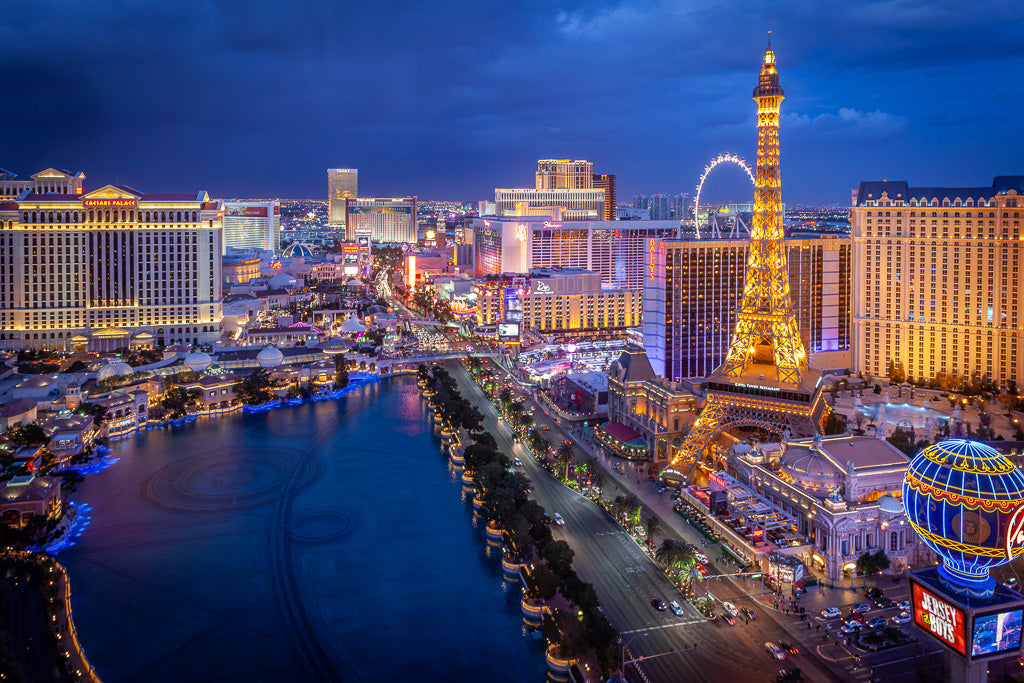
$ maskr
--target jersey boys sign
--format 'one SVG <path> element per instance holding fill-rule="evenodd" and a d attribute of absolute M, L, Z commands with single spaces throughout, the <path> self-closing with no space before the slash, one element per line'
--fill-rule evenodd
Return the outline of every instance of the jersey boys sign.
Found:
<path fill-rule="evenodd" d="M 935 637 L 962 655 L 966 655 L 964 612 L 960 609 L 931 593 L 916 582 L 912 582 L 913 605 L 915 624 L 928 631 Z"/>

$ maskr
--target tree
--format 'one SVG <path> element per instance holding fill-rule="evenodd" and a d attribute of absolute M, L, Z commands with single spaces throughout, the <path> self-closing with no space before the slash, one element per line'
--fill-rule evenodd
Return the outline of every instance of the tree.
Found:
<path fill-rule="evenodd" d="M 10 426 L 6 434 L 8 439 L 16 445 L 23 447 L 34 445 L 46 444 L 49 440 L 45 432 L 38 423 L 34 422 L 26 425 L 21 425 L 21 423 L 15 423 Z"/>
<path fill-rule="evenodd" d="M 530 571 L 531 596 L 544 601 L 548 601 L 555 597 L 558 589 L 559 579 L 546 565 L 538 564 Z"/>
<path fill-rule="evenodd" d="M 674 574 L 677 581 L 681 578 L 685 580 L 687 584 L 691 581 L 690 575 L 697 562 L 696 548 L 688 543 L 669 538 L 664 541 L 655 552 L 655 559 Z"/>
<path fill-rule="evenodd" d="M 570 546 L 565 541 L 557 540 L 552 540 L 543 547 L 542 556 L 557 576 L 565 576 L 571 569 L 574 553 Z"/>
<path fill-rule="evenodd" d="M 92 415 L 95 424 L 98 425 L 105 419 L 107 412 L 107 407 L 98 403 L 93 403 L 83 402 L 78 408 L 76 412 L 83 415 Z"/>
<path fill-rule="evenodd" d="M 335 368 L 334 389 L 337 390 L 347 387 L 350 381 L 347 360 L 344 354 L 335 355 Z"/>
<path fill-rule="evenodd" d="M 834 411 L 830 411 L 825 421 L 823 432 L 824 435 L 833 435 L 846 433 L 846 420 L 845 416 L 839 415 Z"/>
<path fill-rule="evenodd" d="M 645 523 L 645 531 L 648 542 L 653 544 L 655 535 L 661 531 L 661 521 L 659 517 L 653 514 L 648 517 Z"/>
<path fill-rule="evenodd" d="M 556 459 L 559 465 L 563 470 L 563 479 L 568 479 L 568 466 L 572 463 L 574 455 L 574 449 L 571 443 L 565 439 L 556 452 Z"/>
<path fill-rule="evenodd" d="M 868 574 L 868 575 L 880 573 L 891 566 L 891 562 L 883 550 L 879 549 L 876 553 L 873 554 L 866 552 L 859 556 L 856 563 L 856 567 L 859 574 Z"/>
<path fill-rule="evenodd" d="M 251 405 L 256 405 L 268 402 L 273 398 L 273 394 L 271 390 L 271 382 L 269 372 L 266 368 L 259 368 L 241 381 L 236 389 L 236 393 L 244 404 Z"/>
<path fill-rule="evenodd" d="M 892 384 L 901 384 L 906 381 L 906 373 L 902 362 L 898 361 L 890 361 L 889 368 L 889 379 Z"/>

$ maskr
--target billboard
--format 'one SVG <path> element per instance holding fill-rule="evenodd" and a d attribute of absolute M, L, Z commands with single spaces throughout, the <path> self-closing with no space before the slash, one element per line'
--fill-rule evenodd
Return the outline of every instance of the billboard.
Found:
<path fill-rule="evenodd" d="M 365 249 L 370 246 L 370 236 L 366 235 L 361 235 L 357 237 L 357 242 L 358 246 Z"/>
<path fill-rule="evenodd" d="M 498 323 L 497 328 L 497 334 L 500 339 L 518 339 L 519 335 L 519 323 L 513 323 L 505 322 L 503 323 Z"/>
<path fill-rule="evenodd" d="M 344 266 L 343 271 L 344 275 L 349 276 L 354 276 L 358 274 L 358 266 Z"/>
<path fill-rule="evenodd" d="M 505 321 L 518 323 L 523 321 L 523 302 L 519 295 L 519 289 L 512 287 L 503 290 L 503 306 L 502 317 Z"/>
<path fill-rule="evenodd" d="M 915 581 L 911 581 L 913 618 L 916 625 L 927 631 L 935 638 L 961 655 L 966 657 L 964 610 L 938 597 Z"/>
<path fill-rule="evenodd" d="M 268 207 L 241 206 L 228 204 L 226 206 L 226 216 L 253 217 L 259 217 L 266 218 L 268 215 Z"/>
<path fill-rule="evenodd" d="M 981 658 L 1009 651 L 1017 651 L 1021 645 L 1021 629 L 1024 618 L 1024 609 L 1013 610 L 975 616 L 972 626 L 972 641 L 971 654 L 972 658 Z"/>

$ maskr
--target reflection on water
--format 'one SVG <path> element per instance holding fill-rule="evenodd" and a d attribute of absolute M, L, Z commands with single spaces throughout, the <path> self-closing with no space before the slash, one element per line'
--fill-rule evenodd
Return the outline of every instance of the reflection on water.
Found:
<path fill-rule="evenodd" d="M 538 682 L 546 678 L 541 644 L 521 637 L 522 621 L 516 592 L 503 585 L 499 549 L 490 548 L 463 499 L 460 478 L 449 469 L 411 379 L 394 379 L 361 387 L 346 398 L 188 424 L 173 430 L 154 430 L 115 445 L 117 465 L 86 478 L 74 500 L 92 506 L 90 525 L 61 556 L 71 576 L 75 622 L 88 656 L 106 683 L 121 681 L 481 680 Z"/>

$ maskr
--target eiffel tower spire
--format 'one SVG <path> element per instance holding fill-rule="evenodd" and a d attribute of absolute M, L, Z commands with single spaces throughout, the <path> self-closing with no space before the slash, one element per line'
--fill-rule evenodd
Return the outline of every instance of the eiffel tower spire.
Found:
<path fill-rule="evenodd" d="M 800 384 L 802 371 L 807 369 L 806 353 L 801 342 L 791 301 L 783 229 L 779 156 L 779 114 L 784 92 L 780 85 L 774 55 L 769 42 L 753 97 L 757 104 L 758 141 L 755 186 L 754 212 L 744 291 L 731 344 L 720 373 L 728 377 L 741 377 L 751 364 L 774 366 L 774 373 L 779 382 L 786 384 Z"/>
<path fill-rule="evenodd" d="M 693 475 L 707 448 L 719 434 L 736 427 L 752 428 L 782 438 L 811 436 L 820 431 L 830 410 L 822 395 L 818 372 L 809 367 L 791 301 L 783 227 L 779 157 L 779 113 L 784 96 L 769 39 L 753 100 L 757 102 L 758 140 L 754 211 L 743 296 L 737 312 L 737 321 L 725 361 L 702 385 L 705 392 L 699 415 L 683 443 L 662 475 L 669 479 L 686 480 Z"/>

